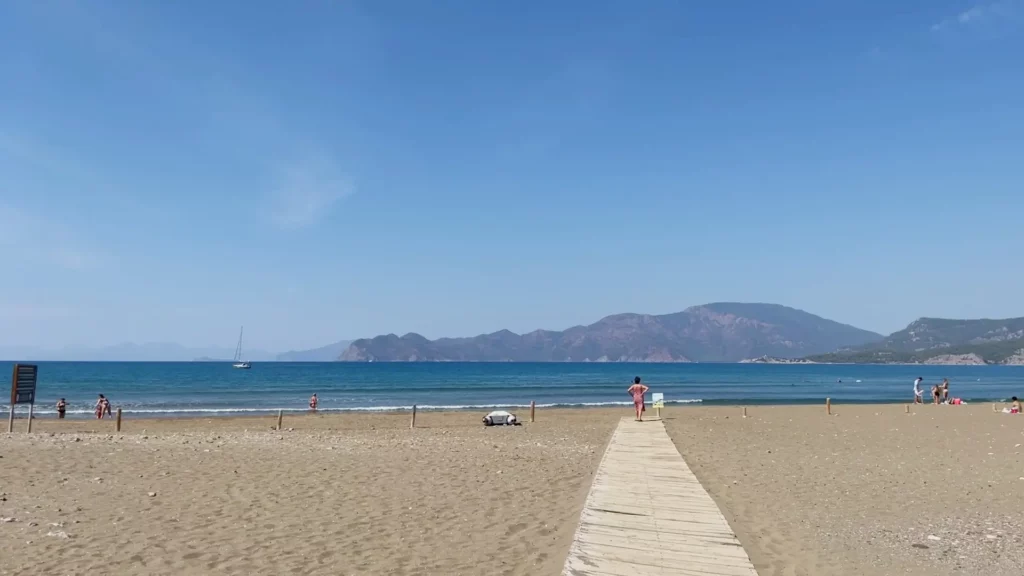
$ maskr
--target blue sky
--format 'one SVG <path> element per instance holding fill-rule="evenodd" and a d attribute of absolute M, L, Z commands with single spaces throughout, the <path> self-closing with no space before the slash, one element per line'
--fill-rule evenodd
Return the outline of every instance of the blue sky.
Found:
<path fill-rule="evenodd" d="M 252 346 L 281 351 L 385 332 L 419 332 L 430 337 L 565 327 L 624 311 L 664 313 L 719 300 L 778 302 L 873 330 L 892 332 L 919 316 L 1023 317 L 1024 175 L 1024 1 L 866 0 L 747 2 L 481 2 L 476 0 L 420 2 L 59 2 L 22 0 L 0 3 L 0 345 L 105 345 L 128 341 L 232 346 L 241 323 Z"/>

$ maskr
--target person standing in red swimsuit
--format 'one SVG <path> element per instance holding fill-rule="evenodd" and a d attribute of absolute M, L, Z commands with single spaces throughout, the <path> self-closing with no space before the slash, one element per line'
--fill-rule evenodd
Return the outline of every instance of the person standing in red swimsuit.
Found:
<path fill-rule="evenodd" d="M 634 383 L 626 391 L 632 396 L 636 413 L 636 421 L 642 422 L 642 415 L 645 410 L 644 394 L 650 389 L 641 383 L 641 379 L 638 375 L 634 380 Z"/>

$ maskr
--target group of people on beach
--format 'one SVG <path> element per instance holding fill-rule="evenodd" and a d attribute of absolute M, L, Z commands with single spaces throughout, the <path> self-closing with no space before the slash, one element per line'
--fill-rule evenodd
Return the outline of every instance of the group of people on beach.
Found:
<path fill-rule="evenodd" d="M 97 419 L 102 419 L 105 415 L 112 416 L 111 403 L 103 394 L 99 394 L 98 400 L 95 405 L 95 412 Z"/>
<path fill-rule="evenodd" d="M 96 401 L 94 412 L 97 419 L 101 419 L 105 416 L 112 416 L 112 410 L 110 402 L 103 394 L 99 394 L 97 402 Z M 60 398 L 55 406 L 59 419 L 65 419 L 67 407 L 67 403 L 65 398 Z"/>
<path fill-rule="evenodd" d="M 941 383 L 933 385 L 931 389 L 932 402 L 937 405 L 942 404 L 959 405 L 963 403 L 962 399 L 958 398 L 951 398 L 949 394 L 949 380 L 944 378 Z M 923 395 L 924 391 L 922 387 L 923 377 L 917 377 L 914 382 L 914 404 L 923 404 Z"/>

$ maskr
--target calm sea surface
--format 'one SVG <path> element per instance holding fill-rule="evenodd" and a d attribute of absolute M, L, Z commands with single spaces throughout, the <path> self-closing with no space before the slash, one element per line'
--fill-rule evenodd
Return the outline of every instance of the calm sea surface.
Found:
<path fill-rule="evenodd" d="M 70 417 L 89 415 L 98 393 L 105 394 L 116 408 L 151 416 L 225 415 L 305 409 L 311 393 L 319 393 L 321 410 L 369 411 L 405 408 L 415 404 L 422 409 L 464 409 L 524 406 L 535 400 L 539 406 L 591 406 L 629 404 L 625 390 L 634 376 L 640 375 L 653 392 L 663 392 L 668 403 L 735 404 L 785 404 L 822 402 L 826 396 L 839 403 L 905 402 L 912 399 L 913 378 L 923 376 L 927 387 L 945 377 L 951 381 L 951 395 L 971 401 L 996 401 L 1024 395 L 1024 367 L 716 364 L 407 363 L 254 363 L 251 370 L 233 369 L 229 363 L 121 363 L 43 362 L 39 364 L 37 415 L 54 415 L 53 405 L 60 396 L 68 400 Z M 0 361 L 0 374 L 11 374 L 12 363 Z"/>

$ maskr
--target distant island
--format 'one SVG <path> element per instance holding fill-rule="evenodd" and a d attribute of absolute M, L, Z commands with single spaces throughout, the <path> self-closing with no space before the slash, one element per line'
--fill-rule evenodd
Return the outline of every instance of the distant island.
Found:
<path fill-rule="evenodd" d="M 712 303 L 665 315 L 621 314 L 606 317 L 588 326 L 578 326 L 562 331 L 538 330 L 522 335 L 505 330 L 473 337 L 430 340 L 414 332 L 401 336 L 391 334 L 353 341 L 339 356 L 338 360 L 352 362 L 442 362 L 446 361 L 501 362 L 736 362 L 755 357 L 797 358 L 883 341 L 883 335 L 836 322 L 796 309 L 775 304 L 749 303 Z"/>
<path fill-rule="evenodd" d="M 842 348 L 833 352 L 808 356 L 808 360 L 824 363 L 972 365 L 1024 365 L 1024 318 L 963 320 L 932 318 L 921 318 L 881 341 L 860 346 Z"/>

